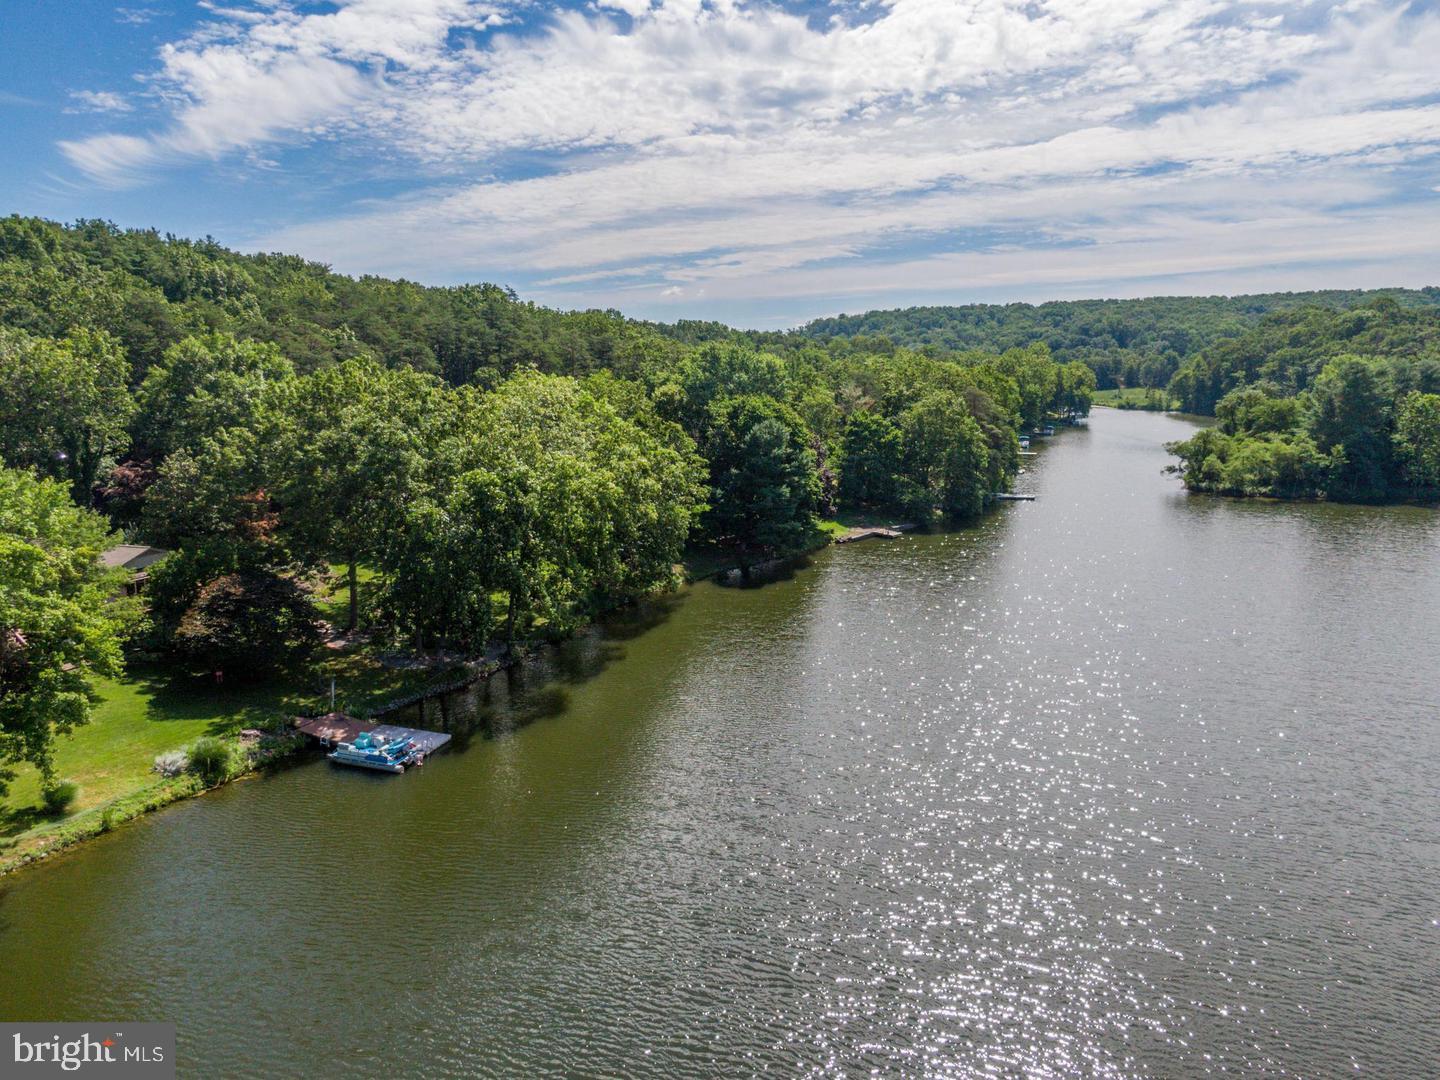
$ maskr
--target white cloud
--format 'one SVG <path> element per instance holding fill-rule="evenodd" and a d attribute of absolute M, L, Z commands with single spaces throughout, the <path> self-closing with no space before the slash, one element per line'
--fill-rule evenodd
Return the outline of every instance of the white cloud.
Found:
<path fill-rule="evenodd" d="M 679 303 L 713 282 L 712 297 L 810 295 L 813 288 L 853 293 L 882 268 L 886 283 L 950 282 L 958 288 L 1020 281 L 1128 281 L 1144 275 L 1257 272 L 1260 265 L 1377 260 L 1363 230 L 1394 241 L 1411 261 L 1437 257 L 1430 235 L 1377 208 L 1428 191 L 1440 142 L 1440 13 L 1391 3 L 1350 4 L 1347 13 L 1301 2 L 1210 0 L 905 0 L 832 9 L 829 21 L 746 0 L 621 0 L 548 12 L 540 25 L 518 23 L 518 0 L 340 0 L 322 14 L 281 0 L 255 0 L 165 48 L 147 82 L 171 107 L 170 125 L 149 133 L 109 133 L 61 144 L 69 159 L 99 183 L 133 183 L 158 167 L 328 139 L 350 141 L 448 183 L 255 239 L 264 248 L 296 248 L 345 268 L 436 276 L 534 277 L 554 297 L 580 303 L 637 288 Z M 540 176 L 506 179 L 507 154 L 549 166 Z M 1409 214 L 1428 221 L 1432 205 L 1423 199 Z"/>
<path fill-rule="evenodd" d="M 144 169 L 197 157 L 217 158 L 226 153 L 254 147 L 297 133 L 318 132 L 341 121 L 345 109 L 361 103 L 375 88 L 374 80 L 353 68 L 324 57 L 285 55 L 268 62 L 234 49 L 211 49 L 199 54 L 177 53 L 168 58 L 170 72 L 183 72 L 196 92 L 176 111 L 172 127 L 151 136 L 103 135 L 77 141 L 61 141 L 60 148 L 73 163 L 102 183 L 132 182 Z"/>
<path fill-rule="evenodd" d="M 73 104 L 66 111 L 80 112 L 122 113 L 131 111 L 133 107 L 123 95 L 109 91 L 74 90 L 69 93 Z"/>

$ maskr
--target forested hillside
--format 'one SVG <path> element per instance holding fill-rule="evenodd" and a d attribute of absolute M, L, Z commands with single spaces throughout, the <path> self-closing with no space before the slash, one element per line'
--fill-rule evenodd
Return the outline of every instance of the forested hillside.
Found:
<path fill-rule="evenodd" d="M 899 346 L 945 350 L 1006 349 L 1044 342 L 1058 361 L 1082 360 L 1096 371 L 1100 387 L 1165 387 L 1186 358 L 1223 340 L 1240 337 L 1271 314 L 1310 308 L 1344 310 L 1360 306 L 1381 295 L 1406 308 L 1440 309 L 1440 287 L 1417 290 L 1396 289 L 1373 291 L 1342 290 L 1233 296 L 1158 297 L 1142 299 L 1057 301 L 1039 304 L 973 305 L 897 309 L 814 320 L 799 332 L 815 340 L 853 339 L 862 346 L 865 340 L 883 338 Z"/>
<path fill-rule="evenodd" d="M 1213 415 L 1219 402 L 1231 390 L 1258 382 L 1267 382 L 1288 395 L 1298 394 L 1309 387 L 1329 361 L 1344 354 L 1388 358 L 1401 392 L 1433 383 L 1440 374 L 1440 310 L 1428 307 L 1404 307 L 1389 295 L 1381 295 L 1353 308 L 1338 310 L 1314 306 L 1268 316 L 1253 328 L 1235 338 L 1216 343 L 1180 365 L 1169 387 L 1185 412 Z"/>
<path fill-rule="evenodd" d="M 0 489 L 1 583 L 0 652 L 8 705 L 0 717 L 0 762 L 30 760 L 46 771 L 51 733 L 85 719 L 84 671 L 111 671 L 122 638 L 182 665 L 254 673 L 301 661 L 327 632 L 314 601 L 336 572 L 349 584 L 341 624 L 393 645 L 468 652 L 563 633 L 609 608 L 671 584 L 687 548 L 740 568 L 813 545 L 837 512 L 928 521 L 975 516 L 1016 474 L 1019 432 L 1087 413 L 1097 381 L 1168 387 L 1189 411 L 1216 411 L 1220 425 L 1175 448 L 1189 487 L 1230 493 L 1362 499 L 1433 497 L 1440 485 L 1440 290 L 912 309 L 819 321 L 792 333 L 741 332 L 716 323 L 647 324 L 610 311 L 560 312 L 525 302 L 499 285 L 435 288 L 375 277 L 351 278 L 288 255 L 243 255 L 221 247 L 87 220 L 72 226 L 16 216 L 0 221 L 0 459 L 11 472 Z M 92 558 L 104 533 L 174 552 L 153 569 L 143 614 L 123 604 L 88 622 L 66 598 L 109 587 Z M 56 517 L 57 491 L 79 518 Z"/>
<path fill-rule="evenodd" d="M 342 623 L 381 644 L 468 652 L 563 633 L 609 608 L 671 584 L 687 544 L 723 557 L 747 575 L 756 562 L 815 545 L 822 519 L 843 511 L 916 520 L 974 517 L 1015 475 L 1020 430 L 1088 411 L 1095 376 L 1083 363 L 1056 364 L 1044 345 L 930 355 L 889 345 L 873 351 L 846 342 L 830 347 L 797 334 L 755 338 L 714 327 L 658 328 L 606 312 L 557 313 L 490 284 L 441 289 L 372 277 L 353 279 L 289 255 L 239 255 L 220 246 L 86 221 L 71 226 L 15 216 L 0 222 L 0 456 L 11 480 L 0 486 L 0 659 L 7 708 L 0 712 L 0 762 L 32 761 L 49 781 L 51 734 L 85 719 L 84 672 L 110 670 L 121 636 L 183 667 L 243 677 L 301 662 L 325 634 L 315 596 L 337 572 L 349 585 Z M 112 587 L 93 559 L 106 531 L 174 552 L 151 570 L 143 617 L 80 621 L 70 597 Z M 36 514 L 54 521 L 57 498 L 79 516 L 37 547 Z"/>

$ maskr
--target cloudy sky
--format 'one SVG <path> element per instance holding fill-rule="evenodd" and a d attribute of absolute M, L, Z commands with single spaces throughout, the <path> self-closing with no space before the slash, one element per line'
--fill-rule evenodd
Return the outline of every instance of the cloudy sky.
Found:
<path fill-rule="evenodd" d="M 491 280 L 559 306 L 612 306 L 645 318 L 719 317 L 741 325 L 778 326 L 833 312 L 926 303 L 1440 283 L 1440 3 L 1177 0 L 862 0 L 829 4 L 754 3 L 743 0 L 329 0 L 215 0 L 203 3 L 7 0 L 0 12 L 1 209 L 62 218 L 101 217 L 255 249 L 295 251 L 347 272 L 403 275 L 429 283 Z"/>

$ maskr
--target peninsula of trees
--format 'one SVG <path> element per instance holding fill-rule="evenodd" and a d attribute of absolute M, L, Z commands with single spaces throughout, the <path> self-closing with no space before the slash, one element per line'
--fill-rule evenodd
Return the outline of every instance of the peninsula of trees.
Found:
<path fill-rule="evenodd" d="M 1440 318 L 1432 309 L 1407 309 L 1382 296 L 1350 310 L 1305 309 L 1273 316 L 1248 333 L 1216 345 L 1186 362 L 1172 380 L 1169 392 L 1189 411 L 1215 414 L 1218 424 L 1168 448 L 1181 460 L 1176 468 L 1190 489 L 1236 495 L 1366 502 L 1440 499 Z"/>
<path fill-rule="evenodd" d="M 562 633 L 607 609 L 673 583 L 687 545 L 719 552 L 745 573 L 758 561 L 813 546 L 821 519 L 843 509 L 920 520 L 974 517 L 1017 470 L 1018 434 L 1050 417 L 1086 413 L 1096 377 L 1083 362 L 1057 363 L 1042 342 L 1004 350 L 924 351 L 790 335 L 761 341 L 740 334 L 702 335 L 625 320 L 617 313 L 548 311 L 493 285 L 434 288 L 374 277 L 352 279 L 291 256 L 238 254 L 220 247 L 85 220 L 72 226 L 13 216 L 0 222 L 0 771 L 27 761 L 54 787 L 53 736 L 85 721 L 89 674 L 115 672 L 124 646 L 189 670 L 244 676 L 298 662 L 324 634 L 314 601 L 316 584 L 337 573 L 349 584 L 345 623 L 390 646 L 475 652 Z M 117 583 L 96 557 L 121 538 L 173 552 L 152 568 L 143 602 L 109 602 Z"/>

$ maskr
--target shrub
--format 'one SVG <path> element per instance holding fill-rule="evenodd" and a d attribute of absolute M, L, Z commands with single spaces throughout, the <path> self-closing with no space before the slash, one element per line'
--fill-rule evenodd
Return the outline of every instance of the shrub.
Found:
<path fill-rule="evenodd" d="M 66 812 L 78 796 L 79 788 L 73 781 L 61 780 L 46 785 L 42 790 L 42 800 L 45 811 L 54 816 L 58 816 Z"/>
<path fill-rule="evenodd" d="M 189 757 L 189 769 L 207 783 L 212 785 L 225 779 L 229 771 L 231 759 L 231 748 L 221 739 L 206 736 L 200 739 L 190 748 Z"/>
<path fill-rule="evenodd" d="M 184 772 L 190 765 L 189 755 L 184 750 L 175 750 L 156 755 L 151 770 L 167 778 L 178 776 Z"/>

